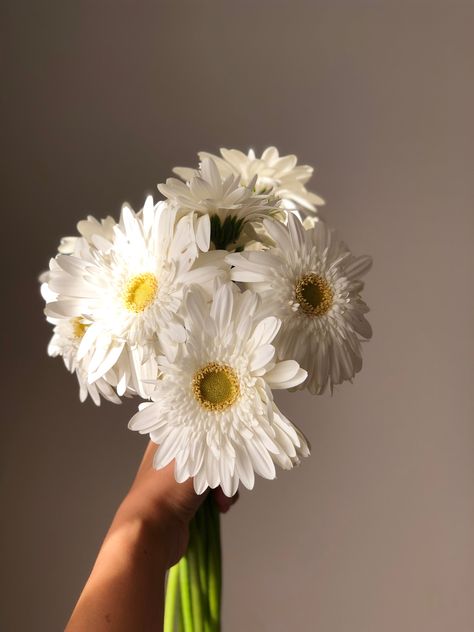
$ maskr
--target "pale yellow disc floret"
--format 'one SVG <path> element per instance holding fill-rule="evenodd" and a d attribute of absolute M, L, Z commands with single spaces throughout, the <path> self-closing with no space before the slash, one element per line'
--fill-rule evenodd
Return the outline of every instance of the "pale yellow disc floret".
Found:
<path fill-rule="evenodd" d="M 147 272 L 132 277 L 128 282 L 123 293 L 123 302 L 127 310 L 136 313 L 142 312 L 154 301 L 158 287 L 158 283 L 154 274 Z"/>
<path fill-rule="evenodd" d="M 333 303 L 333 292 L 328 282 L 323 276 L 314 273 L 310 273 L 303 276 L 296 285 L 295 292 L 296 300 L 299 304 L 301 310 L 311 316 L 321 316 L 328 312 Z"/>
<path fill-rule="evenodd" d="M 237 399 L 240 393 L 240 389 L 238 377 L 235 371 L 227 365 L 215 362 L 211 362 L 196 372 L 192 381 L 192 387 L 193 393 L 196 399 L 202 407 L 210 411 L 223 411 L 232 405 Z"/>
<path fill-rule="evenodd" d="M 78 317 L 72 320 L 72 324 L 73 334 L 76 339 L 80 339 L 83 337 L 88 326 L 85 322 L 84 324 Z"/>

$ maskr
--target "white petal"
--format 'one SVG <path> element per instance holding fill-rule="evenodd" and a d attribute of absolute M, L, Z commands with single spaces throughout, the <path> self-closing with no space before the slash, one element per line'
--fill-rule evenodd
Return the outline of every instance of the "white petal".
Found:
<path fill-rule="evenodd" d="M 245 487 L 250 490 L 253 489 L 255 478 L 251 460 L 244 444 L 236 445 L 236 461 L 235 465 L 237 474 Z"/>
<path fill-rule="evenodd" d="M 369 271 L 371 267 L 373 262 L 372 257 L 365 255 L 364 256 L 354 257 L 353 261 L 349 265 L 345 267 L 345 273 L 348 278 L 352 279 L 357 278 L 364 275 Z"/>
<path fill-rule="evenodd" d="M 208 213 L 198 218 L 197 223 L 196 238 L 196 242 L 198 246 L 201 251 L 206 252 L 209 250 L 210 242 L 210 219 Z"/>
<path fill-rule="evenodd" d="M 272 345 L 268 344 L 259 347 L 253 351 L 250 357 L 249 367 L 252 372 L 256 373 L 265 367 L 273 360 L 275 353 L 275 349 Z"/>
<path fill-rule="evenodd" d="M 210 316 L 216 321 L 219 333 L 224 333 L 228 328 L 232 320 L 233 300 L 233 289 L 231 283 L 224 283 L 218 290 L 215 295 L 211 309 Z"/>
<path fill-rule="evenodd" d="M 180 427 L 170 429 L 169 433 L 159 447 L 154 456 L 153 463 L 153 467 L 156 469 L 161 469 L 170 463 L 175 457 L 178 450 L 184 439 L 183 433 Z"/>
<path fill-rule="evenodd" d="M 111 347 L 108 352 L 105 356 L 100 365 L 95 371 L 89 375 L 89 383 L 93 382 L 107 373 L 115 364 L 120 356 L 122 352 L 123 347 L 123 343 Z"/>
<path fill-rule="evenodd" d="M 271 343 L 281 327 L 281 322 L 277 317 L 270 316 L 259 322 L 252 335 L 251 342 L 255 347 Z"/>
<path fill-rule="evenodd" d="M 130 420 L 127 427 L 131 430 L 137 431 L 143 434 L 147 433 L 154 429 L 159 423 L 159 404 L 151 404 L 147 403 L 147 405 L 134 415 Z"/>
<path fill-rule="evenodd" d="M 265 374 L 264 379 L 272 389 L 286 389 L 291 388 L 300 384 L 307 378 L 307 371 L 301 368 L 297 362 L 293 360 L 286 360 L 278 363 L 269 371 Z"/>
<path fill-rule="evenodd" d="M 255 471 L 261 476 L 267 479 L 273 479 L 276 475 L 274 464 L 266 449 L 261 444 L 259 440 L 256 438 L 247 442 L 246 446 Z"/>

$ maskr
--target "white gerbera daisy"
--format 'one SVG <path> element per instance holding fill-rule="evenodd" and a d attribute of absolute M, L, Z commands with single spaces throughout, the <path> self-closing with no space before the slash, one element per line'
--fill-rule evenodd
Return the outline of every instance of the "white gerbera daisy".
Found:
<path fill-rule="evenodd" d="M 211 240 L 217 249 L 226 249 L 230 246 L 234 247 L 239 241 L 244 223 L 252 221 L 257 221 L 270 214 L 273 209 L 267 197 L 256 195 L 253 189 L 256 181 L 256 176 L 243 186 L 240 182 L 240 176 L 230 173 L 222 177 L 213 158 L 206 156 L 203 160 L 199 171 L 193 171 L 189 180 L 185 183 L 175 178 L 168 178 L 165 184 L 158 185 L 159 191 L 173 202 L 183 212 L 195 211 L 201 214 L 206 214 L 210 216 L 211 224 Z"/>
<path fill-rule="evenodd" d="M 197 262 L 201 250 L 206 250 L 209 245 L 209 217 L 198 218 L 191 213 L 183 217 L 176 223 L 176 212 L 163 202 L 155 206 L 147 204 L 141 214 L 136 214 L 127 206 L 123 208 L 119 224 L 114 225 L 111 240 L 107 239 L 103 234 L 93 233 L 89 239 L 79 238 L 73 255 L 58 255 L 50 264 L 48 291 L 58 296 L 47 304 L 45 312 L 51 319 L 78 318 L 88 325 L 77 351 L 77 362 L 88 356 L 88 379 L 90 383 L 112 374 L 114 385 L 121 394 L 131 389 L 146 397 L 150 389 L 142 381 L 156 377 L 155 353 L 161 352 L 162 345 L 173 344 L 170 334 L 176 326 L 176 313 L 180 306 L 184 289 L 188 283 L 212 284 L 214 278 L 222 273 L 218 265 Z"/>
<path fill-rule="evenodd" d="M 84 401 L 89 394 L 96 405 L 100 405 L 100 396 L 115 403 L 121 403 L 119 397 L 113 392 L 114 387 L 120 397 L 124 396 L 128 397 L 139 392 L 145 397 L 147 391 L 145 380 L 154 380 L 157 373 L 157 365 L 154 356 L 146 357 L 143 351 L 139 346 L 132 350 L 126 344 L 114 366 L 101 377 L 92 382 L 89 377 L 90 373 L 89 369 L 92 352 L 79 357 L 79 348 L 81 340 L 91 323 L 85 322 L 83 316 L 73 317 L 61 316 L 57 313 L 55 317 L 48 316 L 47 320 L 54 325 L 53 335 L 48 347 L 48 354 L 52 357 L 61 356 L 67 369 L 72 373 L 76 373 L 80 388 L 80 401 Z M 59 296 L 49 288 L 49 270 L 46 281 L 41 286 L 41 292 L 46 303 L 55 303 Z M 47 307 L 45 311 L 50 312 L 51 308 Z"/>
<path fill-rule="evenodd" d="M 224 493 L 230 496 L 236 492 L 240 480 L 250 490 L 254 484 L 254 471 L 268 479 L 275 478 L 275 463 L 288 470 L 310 452 L 304 437 L 278 409 L 274 403 L 271 389 L 286 389 L 300 384 L 307 375 L 295 361 L 275 362 L 275 349 L 272 344 L 281 322 L 273 316 L 264 318 L 260 317 L 258 296 L 251 292 L 240 293 L 234 284 L 226 283 L 218 287 L 211 306 L 197 287 L 187 293 L 184 306 L 186 315 L 186 343 L 180 344 L 176 358 L 159 357 L 161 376 L 151 397 L 154 403 L 144 403 L 128 425 L 131 429 L 148 434 L 159 446 L 154 459 L 155 468 L 162 468 L 175 459 L 175 476 L 181 482 L 193 476 L 196 493 L 201 493 L 208 487 L 222 486 Z"/>
<path fill-rule="evenodd" d="M 113 241 L 114 227 L 118 224 L 110 215 L 99 221 L 89 214 L 85 220 L 80 220 L 76 225 L 79 235 L 62 237 L 57 249 L 58 253 L 68 255 L 75 254 L 76 248 L 80 247 L 80 238 L 82 237 L 92 244 L 92 237 L 96 235 L 109 241 Z M 152 196 L 148 196 L 145 202 L 144 208 L 138 214 L 139 216 L 153 208 L 153 200 Z M 49 269 L 40 274 L 39 281 L 44 284 L 48 282 L 49 278 Z M 49 291 L 45 289 L 46 293 Z"/>
<path fill-rule="evenodd" d="M 252 149 L 246 154 L 238 150 L 221 148 L 220 151 L 222 158 L 206 152 L 199 152 L 199 157 L 202 162 L 211 158 L 215 163 L 222 177 L 226 178 L 231 175 L 239 179 L 241 185 L 254 188 L 257 194 L 274 197 L 281 201 L 284 209 L 291 210 L 301 208 L 311 211 L 315 211 L 317 206 L 324 204 L 324 200 L 315 194 L 307 190 L 305 186 L 313 173 L 313 168 L 307 165 L 297 165 L 297 157 L 293 155 L 280 156 L 276 147 L 268 147 L 258 159 Z M 196 170 L 187 168 L 177 167 L 173 171 L 186 181 L 190 181 L 196 175 Z"/>
<path fill-rule="evenodd" d="M 125 385 L 122 390 L 117 383 L 116 373 L 111 369 L 105 376 L 98 379 L 91 384 L 88 379 L 88 369 L 90 354 L 78 361 L 78 351 L 80 342 L 89 324 L 83 321 L 81 317 L 70 318 L 66 317 L 58 318 L 47 317 L 48 322 L 54 325 L 53 335 L 48 346 L 48 354 L 52 357 L 61 356 L 66 367 L 71 373 L 75 373 L 79 383 L 79 397 L 81 402 L 86 401 L 88 394 L 95 404 L 99 406 L 101 397 L 118 405 L 122 402 L 111 386 L 117 387 L 118 395 L 130 397 L 135 391 Z M 49 288 L 49 270 L 41 275 L 41 293 L 46 303 L 51 303 L 57 301 L 58 295 Z M 122 373 L 129 374 L 125 358 L 121 357 L 117 364 L 123 367 Z M 153 358 L 148 364 L 150 368 L 152 379 L 156 374 L 156 363 Z M 76 247 L 78 238 L 74 237 L 74 248 Z M 143 366 L 140 373 L 144 372 Z"/>
<path fill-rule="evenodd" d="M 260 294 L 269 312 L 282 319 L 282 327 L 275 343 L 279 358 L 293 358 L 308 371 L 307 381 L 300 387 L 306 386 L 313 393 L 322 393 L 329 382 L 330 387 L 352 379 L 362 366 L 361 349 L 361 340 L 370 338 L 372 333 L 370 325 L 364 315 L 369 309 L 359 296 L 364 284 L 359 279 L 371 267 L 371 258 L 367 256 L 354 257 L 348 249 L 323 222 L 318 222 L 313 229 L 306 230 L 294 215 L 289 215 L 287 226 L 277 222 L 265 221 L 265 227 L 276 245 L 268 251 L 230 254 L 225 259 L 233 266 L 232 279 L 245 283 Z"/>

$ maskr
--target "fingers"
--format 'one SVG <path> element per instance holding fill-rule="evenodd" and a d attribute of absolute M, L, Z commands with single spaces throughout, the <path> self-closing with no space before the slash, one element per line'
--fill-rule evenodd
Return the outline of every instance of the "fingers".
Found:
<path fill-rule="evenodd" d="M 177 483 L 174 476 L 174 461 L 158 471 L 153 469 L 153 458 L 155 453 L 158 448 L 157 444 L 149 441 L 135 479 L 135 484 L 139 484 L 143 485 L 144 480 L 147 479 L 148 484 L 154 488 L 154 492 L 157 493 L 159 487 L 167 503 L 176 508 L 181 508 L 187 514 L 192 516 L 204 499 L 207 494 L 207 492 L 199 496 L 195 493 L 192 478 L 182 483 Z M 226 496 L 220 487 L 212 490 L 212 494 L 220 513 L 227 513 L 232 505 L 238 500 L 239 496 L 238 492 L 234 496 L 230 498 Z"/>
<path fill-rule="evenodd" d="M 218 508 L 220 513 L 227 513 L 231 506 L 236 503 L 239 497 L 238 491 L 233 497 L 229 497 L 225 495 L 220 486 L 212 491 L 213 498 Z"/>

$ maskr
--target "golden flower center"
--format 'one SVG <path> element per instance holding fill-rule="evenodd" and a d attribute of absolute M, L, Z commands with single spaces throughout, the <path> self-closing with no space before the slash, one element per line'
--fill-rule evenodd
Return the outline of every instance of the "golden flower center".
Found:
<path fill-rule="evenodd" d="M 208 364 L 196 372 L 192 381 L 192 388 L 194 396 L 201 406 L 210 411 L 221 411 L 231 406 L 236 400 L 240 393 L 239 381 L 236 373 L 230 366 L 214 362 Z"/>
<path fill-rule="evenodd" d="M 128 282 L 123 293 L 123 301 L 127 310 L 137 313 L 143 312 L 154 300 L 158 289 L 158 283 L 154 274 L 147 272 L 132 277 Z"/>
<path fill-rule="evenodd" d="M 296 299 L 299 304 L 302 311 L 311 316 L 320 316 L 325 314 L 331 307 L 333 303 L 333 292 L 329 284 L 323 276 L 314 273 L 310 273 L 303 276 L 297 283 L 295 291 Z"/>
<path fill-rule="evenodd" d="M 80 339 L 83 337 L 88 326 L 86 323 L 81 322 L 80 318 L 79 317 L 72 319 L 72 325 L 73 335 L 76 339 Z"/>

